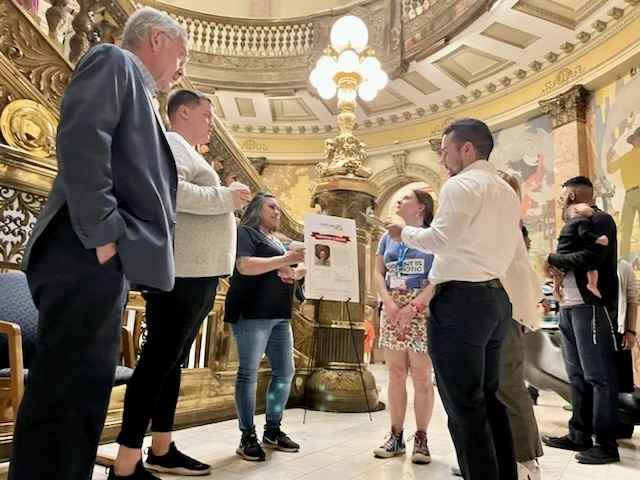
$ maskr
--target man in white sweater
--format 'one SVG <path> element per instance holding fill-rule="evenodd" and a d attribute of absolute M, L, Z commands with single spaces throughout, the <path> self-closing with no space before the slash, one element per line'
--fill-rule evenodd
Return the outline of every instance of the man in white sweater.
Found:
<path fill-rule="evenodd" d="M 148 479 L 157 478 L 147 471 L 141 476 L 135 468 L 141 458 L 141 449 L 144 435 L 151 421 L 152 443 L 145 465 L 148 470 L 186 475 L 206 475 L 211 467 L 180 452 L 172 441 L 173 422 L 180 388 L 181 366 L 189 353 L 191 345 L 204 319 L 213 307 L 219 278 L 232 274 L 236 250 L 236 226 L 233 211 L 245 206 L 250 198 L 250 188 L 237 182 L 228 187 L 221 186 L 217 173 L 195 149 L 196 145 L 208 143 L 213 122 L 213 112 L 210 100 L 200 93 L 188 90 L 179 90 L 170 97 L 167 107 L 172 129 L 166 134 L 176 163 L 178 178 L 177 207 L 177 222 L 175 232 L 175 248 L 176 276 L 174 289 L 170 292 L 150 292 L 145 295 L 146 303 L 147 338 L 134 373 L 128 384 L 125 397 L 122 427 L 118 440 L 120 447 L 111 478 Z"/>

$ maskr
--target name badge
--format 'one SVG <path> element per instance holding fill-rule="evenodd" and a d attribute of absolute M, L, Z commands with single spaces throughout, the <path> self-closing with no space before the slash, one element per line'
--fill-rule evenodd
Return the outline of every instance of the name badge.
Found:
<path fill-rule="evenodd" d="M 390 276 L 389 288 L 393 290 L 407 290 L 407 287 L 405 279 L 399 276 Z"/>

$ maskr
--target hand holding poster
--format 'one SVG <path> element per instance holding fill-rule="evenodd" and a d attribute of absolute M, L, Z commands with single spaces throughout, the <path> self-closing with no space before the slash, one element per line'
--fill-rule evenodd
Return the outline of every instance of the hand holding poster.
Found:
<path fill-rule="evenodd" d="M 336 301 L 349 301 L 359 303 L 359 289 L 357 247 L 356 225 L 354 220 L 338 217 L 314 214 L 307 214 L 304 218 L 304 236 L 306 248 L 306 255 L 305 262 L 307 269 L 305 284 L 305 296 L 310 299 L 321 299 Z"/>

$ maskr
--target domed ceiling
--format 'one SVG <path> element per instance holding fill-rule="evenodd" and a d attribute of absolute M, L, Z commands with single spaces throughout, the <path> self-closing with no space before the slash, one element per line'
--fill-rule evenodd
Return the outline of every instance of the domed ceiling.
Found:
<path fill-rule="evenodd" d="M 358 103 L 358 128 L 368 130 L 384 129 L 438 115 L 465 105 L 489 101 L 523 86 L 608 38 L 614 30 L 640 16 L 640 0 L 369 0 L 353 2 L 330 0 L 303 2 L 288 0 L 261 0 L 234 2 L 215 2 L 192 0 L 170 0 L 179 6 L 149 0 L 142 2 L 168 11 L 189 30 L 191 47 L 187 76 L 195 87 L 210 95 L 218 115 L 231 130 L 239 134 L 308 135 L 326 135 L 336 131 L 336 102 L 322 100 L 308 81 L 309 72 L 328 44 L 331 24 L 347 12 L 361 17 L 369 27 L 369 41 L 391 80 L 374 101 Z M 287 12 L 303 13 L 299 17 L 276 18 Z M 229 18 L 232 8 L 237 8 L 243 18 Z M 563 71 L 564 76 L 576 76 L 581 72 Z"/>

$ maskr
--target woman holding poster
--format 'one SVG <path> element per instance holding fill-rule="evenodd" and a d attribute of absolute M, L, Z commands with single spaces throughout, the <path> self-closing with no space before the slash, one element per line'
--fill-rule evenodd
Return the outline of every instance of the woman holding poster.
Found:
<path fill-rule="evenodd" d="M 426 432 L 433 412 L 434 398 L 431 361 L 427 351 L 427 306 L 433 290 L 429 285 L 428 276 L 433 260 L 433 256 L 408 247 L 402 243 L 394 241 L 385 233 L 380 241 L 377 256 L 376 288 L 383 303 L 380 332 L 380 345 L 385 351 L 385 358 L 389 371 L 388 399 L 391 424 L 391 431 L 383 445 L 374 450 L 374 456 L 384 459 L 405 453 L 403 434 L 407 402 L 406 379 L 410 370 L 415 392 L 414 407 L 417 431 L 414 436 L 412 462 L 425 464 L 431 461 Z M 423 190 L 414 190 L 408 192 L 398 203 L 397 213 L 407 225 L 427 228 L 433 219 L 434 203 L 430 194 Z"/>

